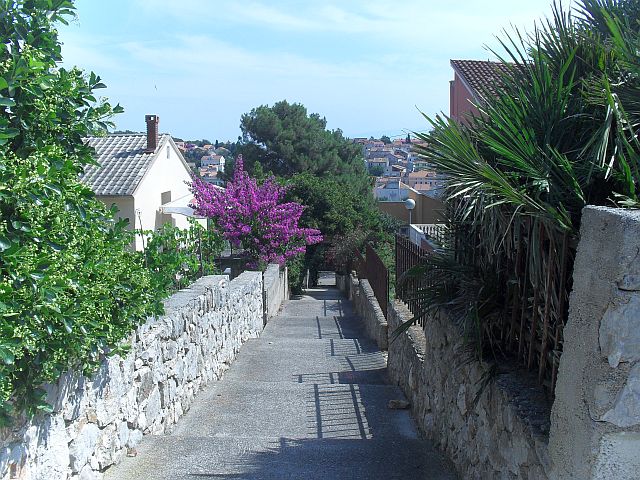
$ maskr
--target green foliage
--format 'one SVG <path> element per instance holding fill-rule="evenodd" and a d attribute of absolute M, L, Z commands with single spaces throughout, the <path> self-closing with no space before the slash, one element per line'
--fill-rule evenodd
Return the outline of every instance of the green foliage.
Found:
<path fill-rule="evenodd" d="M 299 295 L 303 293 L 305 276 L 307 271 L 307 263 L 304 255 L 299 255 L 294 257 L 287 262 L 289 286 L 292 294 L 295 295 Z"/>
<path fill-rule="evenodd" d="M 330 237 L 352 231 L 358 230 L 376 235 L 380 233 L 381 218 L 372 195 L 363 196 L 346 183 L 330 178 L 323 178 L 306 173 L 302 173 L 294 176 L 286 182 L 288 187 L 287 199 L 301 203 L 306 206 L 302 219 L 305 226 L 321 230 L 325 236 Z"/>
<path fill-rule="evenodd" d="M 518 32 L 502 41 L 504 62 L 509 64 L 496 94 L 487 91 L 478 106 L 481 113 L 467 127 L 445 118 L 428 119 L 433 129 L 431 135 L 419 135 L 429 144 L 416 150 L 448 178 L 444 198 L 449 207 L 450 236 L 448 258 L 435 258 L 435 272 L 444 275 L 447 269 L 453 273 L 444 279 L 446 290 L 425 289 L 426 305 L 461 304 L 460 315 L 472 324 L 481 319 L 483 326 L 476 328 L 478 342 L 487 341 L 493 349 L 504 332 L 497 326 L 510 320 L 512 299 L 521 293 L 545 289 L 545 310 L 550 312 L 551 321 L 562 325 L 570 279 L 565 284 L 560 272 L 570 267 L 575 251 L 583 206 L 588 205 L 638 205 L 638 188 L 640 184 L 640 77 L 638 57 L 640 4 L 634 0 L 580 0 L 571 13 L 555 6 L 553 17 L 526 37 Z M 536 315 L 534 295 L 529 294 L 523 309 L 529 319 Z M 524 258 L 518 257 L 518 244 L 531 253 Z"/>
<path fill-rule="evenodd" d="M 397 229 L 397 221 L 378 210 L 370 190 L 366 196 L 354 190 L 349 184 L 330 178 L 323 178 L 304 173 L 293 176 L 288 182 L 287 200 L 294 201 L 307 206 L 301 218 L 301 224 L 307 227 L 319 229 L 326 239 L 321 245 L 308 247 L 303 270 L 309 269 L 313 280 L 314 274 L 321 265 L 330 266 L 339 270 L 346 269 L 355 249 L 362 250 L 366 242 L 370 242 L 379 252 L 389 250 L 393 242 L 393 235 Z M 301 286 L 291 274 L 290 281 L 294 290 Z M 384 255 L 385 261 L 390 262 L 388 266 L 393 265 L 393 255 Z"/>
<path fill-rule="evenodd" d="M 379 165 L 374 165 L 369 168 L 369 173 L 371 176 L 378 177 L 383 175 L 384 173 L 384 167 L 383 167 Z"/>
<path fill-rule="evenodd" d="M 190 223 L 190 228 L 186 230 L 180 229 L 169 224 L 164 225 L 157 231 L 143 233 L 150 236 L 144 252 L 144 262 L 151 273 L 151 279 L 153 290 L 161 292 L 171 292 L 185 287 L 201 276 L 218 273 L 213 261 L 221 254 L 224 244 L 222 237 L 214 228 L 205 228 L 193 219 L 189 219 Z"/>
<path fill-rule="evenodd" d="M 388 144 L 392 143 L 390 138 L 388 136 L 384 135 L 379 139 L 383 142 L 383 143 Z"/>
<path fill-rule="evenodd" d="M 330 131 L 326 129 L 326 120 L 315 113 L 308 114 L 304 105 L 282 101 L 271 106 L 261 106 L 242 116 L 241 123 L 243 142 L 237 153 L 242 153 L 245 166 L 257 180 L 264 180 L 270 173 L 280 177 L 288 187 L 287 200 L 307 205 L 300 223 L 306 227 L 319 229 L 325 237 L 324 244 L 308 247 L 304 260 L 298 259 L 289 263 L 292 291 L 300 291 L 305 272 L 309 270 L 312 284 L 319 267 L 345 268 L 345 264 L 335 265 L 335 260 L 343 257 L 335 251 L 345 248 L 344 238 L 349 237 L 353 242 L 348 245 L 352 248 L 362 248 L 365 241 L 370 240 L 376 244 L 386 242 L 390 243 L 392 226 L 377 209 L 371 191 L 370 178 L 365 168 L 361 147 L 343 136 L 340 130 Z M 233 169 L 231 162 L 226 169 L 227 173 Z"/>
<path fill-rule="evenodd" d="M 77 180 L 83 166 L 93 162 L 92 151 L 83 144 L 82 137 L 107 130 L 109 116 L 122 110 L 96 98 L 93 91 L 104 87 L 99 77 L 59 67 L 60 47 L 53 24 L 73 16 L 73 2 L 60 0 L 0 1 L 0 28 L 3 40 L 0 47 L 0 415 L 3 423 L 22 411 L 31 414 L 49 409 L 39 385 L 54 380 L 70 368 L 89 371 L 98 364 L 104 354 L 122 351 L 121 342 L 142 318 L 160 311 L 161 306 L 140 256 L 126 249 L 133 239 L 123 223 L 113 221 L 113 212 L 96 200 L 92 192 Z"/>
<path fill-rule="evenodd" d="M 281 101 L 271 106 L 259 106 L 241 117 L 241 127 L 244 143 L 241 148 L 246 168 L 253 173 L 253 164 L 260 163 L 264 171 L 270 171 L 277 176 L 286 177 L 305 172 L 322 177 L 340 178 L 354 182 L 353 188 L 364 193 L 368 188 L 361 148 L 343 136 L 340 130 L 326 130 L 326 120 L 315 113 L 309 114 L 304 106 L 296 103 L 290 104 L 286 101 Z"/>

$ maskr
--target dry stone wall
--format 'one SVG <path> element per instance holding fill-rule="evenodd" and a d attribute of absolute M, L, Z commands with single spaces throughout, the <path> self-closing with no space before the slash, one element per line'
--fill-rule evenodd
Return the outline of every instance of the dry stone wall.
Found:
<path fill-rule="evenodd" d="M 412 327 L 389 345 L 388 367 L 390 377 L 401 386 L 411 402 L 413 413 L 423 431 L 449 456 L 464 479 L 486 479 L 490 478 L 544 480 L 549 477 L 550 467 L 548 443 L 550 405 L 530 374 L 512 367 L 500 372 L 483 388 L 483 384 L 489 372 L 466 348 L 461 332 L 444 314 L 428 319 L 424 330 L 418 326 Z M 413 316 L 403 303 L 397 301 L 389 306 L 389 332 Z"/>
<path fill-rule="evenodd" d="M 389 344 L 388 367 L 392 380 L 401 386 L 412 403 L 412 410 L 420 426 L 452 459 L 464 478 L 501 478 L 571 480 L 632 480 L 640 477 L 640 211 L 589 206 L 583 210 L 580 237 L 574 268 L 568 320 L 563 333 L 563 348 L 553 406 L 546 398 L 534 379 L 516 366 L 503 365 L 478 397 L 478 388 L 487 377 L 485 367 L 464 354 L 463 334 L 446 316 L 441 314 L 427 320 L 425 328 L 413 327 Z M 352 297 L 359 312 L 368 323 L 376 319 L 365 312 L 373 310 L 365 304 L 376 300 L 366 293 L 366 286 L 353 277 L 342 275 L 336 278 L 338 286 Z M 389 333 L 412 315 L 401 302 L 389 304 L 387 318 Z M 370 324 L 366 329 L 376 332 Z"/>
<path fill-rule="evenodd" d="M 388 342 L 388 370 L 391 380 L 402 388 L 411 403 L 412 413 L 422 431 L 451 458 L 464 479 L 486 479 L 490 478 L 542 480 L 549 478 L 550 466 L 548 451 L 548 439 L 550 406 L 541 390 L 527 373 L 520 371 L 499 373 L 480 393 L 480 387 L 487 371 L 476 359 L 462 353 L 464 349 L 463 334 L 445 315 L 429 319 L 425 328 L 414 326 L 394 340 Z M 375 315 L 366 314 L 376 310 L 377 303 L 374 296 L 366 294 L 368 283 L 352 278 L 338 278 L 338 285 L 355 299 L 354 304 L 367 325 L 367 330 L 374 339 L 379 323 Z M 413 316 L 402 302 L 396 301 L 388 306 L 387 319 L 389 333 Z"/>
<path fill-rule="evenodd" d="M 366 331 L 368 336 L 375 340 L 380 349 L 386 350 L 388 346 L 388 324 L 381 307 L 379 306 L 372 288 L 368 280 L 364 279 L 359 280 L 355 277 L 343 275 L 336 275 L 336 284 L 348 297 L 353 303 L 356 310 L 363 319 Z"/>
<path fill-rule="evenodd" d="M 640 478 L 640 212 L 636 211 L 601 207 L 587 207 L 583 212 L 580 241 L 576 257 L 568 322 L 564 330 L 564 350 L 560 364 L 552 417 L 550 444 L 555 467 L 554 479 L 606 479 L 627 480 Z"/>
<path fill-rule="evenodd" d="M 91 378 L 71 373 L 63 376 L 57 384 L 47 386 L 49 401 L 54 405 L 54 413 L 1 432 L 0 476 L 3 480 L 14 479 L 51 480 L 72 478 L 86 480 L 101 478 L 104 470 L 127 454 L 134 454 L 136 446 L 144 435 L 168 433 L 177 421 L 190 407 L 197 392 L 208 382 L 219 378 L 236 356 L 242 344 L 250 338 L 258 336 L 263 327 L 263 278 L 260 272 L 245 272 L 230 282 L 226 276 L 203 277 L 188 288 L 173 295 L 165 304 L 165 315 L 151 318 L 131 335 L 131 349 L 127 355 L 106 358 L 98 372 Z"/>

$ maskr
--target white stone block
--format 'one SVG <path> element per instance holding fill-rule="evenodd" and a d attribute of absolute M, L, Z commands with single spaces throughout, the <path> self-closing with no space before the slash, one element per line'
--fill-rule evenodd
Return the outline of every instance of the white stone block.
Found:
<path fill-rule="evenodd" d="M 602 319 L 599 332 L 599 341 L 602 354 L 608 359 L 610 366 L 617 367 L 620 362 L 634 362 L 640 360 L 640 295 L 636 294 L 627 299 L 620 298 L 614 303 L 609 306 Z"/>
<path fill-rule="evenodd" d="M 96 424 L 88 423 L 81 428 L 76 439 L 71 444 L 69 448 L 69 455 L 71 470 L 75 473 L 79 472 L 87 463 L 89 458 L 93 455 L 100 434 L 100 430 Z"/>
<path fill-rule="evenodd" d="M 640 363 L 632 368 L 630 372 L 626 383 L 614 402 L 613 408 L 603 415 L 602 420 L 613 424 L 619 427 L 630 427 L 640 425 Z"/>

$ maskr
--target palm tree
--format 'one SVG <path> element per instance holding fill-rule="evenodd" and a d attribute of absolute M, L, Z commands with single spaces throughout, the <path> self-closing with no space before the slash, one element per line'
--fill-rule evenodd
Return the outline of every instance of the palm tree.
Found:
<path fill-rule="evenodd" d="M 640 64 L 639 60 L 640 2 L 636 0 L 581 0 L 570 12 L 555 4 L 552 17 L 538 24 L 531 34 L 505 34 L 498 59 L 507 65 L 497 91 L 486 92 L 478 106 L 480 113 L 465 126 L 443 116 L 425 117 L 433 129 L 430 134 L 415 134 L 428 143 L 417 151 L 447 177 L 445 197 L 449 237 L 442 252 L 434 255 L 422 266 L 407 275 L 430 274 L 430 287 L 415 291 L 423 308 L 413 320 L 444 307 L 465 329 L 478 351 L 515 356 L 529 368 L 537 367 L 540 381 L 553 392 L 571 283 L 571 273 L 583 206 L 587 204 L 629 206 L 639 206 L 637 189 L 640 184 Z"/>

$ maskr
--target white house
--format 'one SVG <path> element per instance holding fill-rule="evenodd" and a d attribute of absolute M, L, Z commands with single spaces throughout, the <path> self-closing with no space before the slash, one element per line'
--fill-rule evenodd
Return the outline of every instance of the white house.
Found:
<path fill-rule="evenodd" d="M 146 114 L 147 134 L 112 134 L 102 137 L 89 137 L 85 141 L 95 149 L 95 157 L 99 166 L 87 166 L 80 179 L 93 190 L 99 200 L 109 206 L 115 204 L 119 211 L 118 218 L 128 218 L 130 228 L 146 230 L 154 230 L 166 223 L 182 228 L 189 228 L 187 216 L 167 211 L 180 211 L 184 213 L 185 209 L 176 209 L 175 205 L 188 205 L 192 196 L 188 184 L 192 179 L 191 171 L 171 136 L 167 134 L 158 135 L 159 116 Z M 144 241 L 142 236 L 136 235 L 135 248 L 141 251 Z"/>
<path fill-rule="evenodd" d="M 224 172 L 225 160 L 224 156 L 216 154 L 212 154 L 210 155 L 206 155 L 201 157 L 201 167 L 213 167 L 215 172 Z"/>

